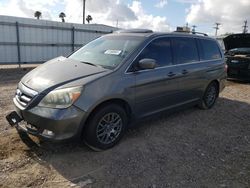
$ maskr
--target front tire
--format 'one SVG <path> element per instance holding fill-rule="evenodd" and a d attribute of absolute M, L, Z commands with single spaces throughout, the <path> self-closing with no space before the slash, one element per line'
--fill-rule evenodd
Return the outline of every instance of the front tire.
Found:
<path fill-rule="evenodd" d="M 92 115 L 87 123 L 86 129 L 84 131 L 83 138 L 86 144 L 87 145 L 92 149 L 96 151 L 100 151 L 108 149 L 112 147 L 119 142 L 122 137 L 124 134 L 128 121 L 127 115 L 124 109 L 118 105 L 114 104 L 109 104 L 111 105 L 107 105 L 100 108 Z"/>
<path fill-rule="evenodd" d="M 199 105 L 200 108 L 203 109 L 209 109 L 213 107 L 219 95 L 219 88 L 217 83 L 215 82 L 211 82 L 213 83 L 210 83 L 206 89 L 201 102 Z"/>

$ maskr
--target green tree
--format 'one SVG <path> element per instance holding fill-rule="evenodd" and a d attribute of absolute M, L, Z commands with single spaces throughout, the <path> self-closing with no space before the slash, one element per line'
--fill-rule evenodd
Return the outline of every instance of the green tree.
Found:
<path fill-rule="evenodd" d="M 63 12 L 62 11 L 59 15 L 59 18 L 61 18 L 63 23 L 64 21 L 65 23 L 65 19 L 64 19 L 66 16 L 67 15 Z"/>
<path fill-rule="evenodd" d="M 40 19 L 41 16 L 42 18 L 42 13 L 40 11 L 36 11 L 34 14 L 34 17 L 37 17 L 35 18 Z"/>
<path fill-rule="evenodd" d="M 88 23 L 89 25 L 90 21 L 94 20 L 93 19 L 91 15 L 88 15 L 86 19 L 86 20 Z"/>

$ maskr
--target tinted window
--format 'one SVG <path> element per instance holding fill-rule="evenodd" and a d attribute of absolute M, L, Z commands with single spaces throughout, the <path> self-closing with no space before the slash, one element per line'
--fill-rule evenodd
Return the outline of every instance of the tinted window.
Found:
<path fill-rule="evenodd" d="M 149 44 L 142 52 L 137 59 L 136 63 L 137 62 L 142 59 L 146 58 L 155 59 L 157 63 L 158 68 L 159 67 L 168 65 L 172 63 L 171 44 L 170 40 L 167 38 L 158 38 L 160 39 L 156 39 Z"/>
<path fill-rule="evenodd" d="M 221 58 L 221 54 L 218 46 L 216 42 L 212 40 L 203 39 L 199 39 L 200 52 L 201 60 L 210 60 L 217 59 Z"/>
<path fill-rule="evenodd" d="M 196 46 L 196 42 L 195 39 L 191 38 L 187 38 L 182 37 L 178 38 L 173 38 L 172 41 L 172 45 L 173 47 L 175 64 L 181 64 L 186 63 L 195 62 L 199 61 L 198 51 Z"/>

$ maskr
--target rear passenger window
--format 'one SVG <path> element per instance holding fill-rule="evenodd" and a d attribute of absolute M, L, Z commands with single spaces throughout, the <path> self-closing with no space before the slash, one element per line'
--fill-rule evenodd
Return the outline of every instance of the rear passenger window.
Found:
<path fill-rule="evenodd" d="M 212 40 L 203 39 L 199 39 L 199 44 L 201 60 L 210 60 L 219 59 L 221 58 L 221 54 L 218 46 L 216 42 Z"/>
<path fill-rule="evenodd" d="M 137 59 L 137 62 L 142 59 L 147 58 L 153 59 L 156 60 L 157 66 L 158 67 L 169 65 L 172 63 L 171 44 L 170 40 L 167 38 L 160 38 L 153 40 L 142 52 Z"/>
<path fill-rule="evenodd" d="M 174 58 L 175 64 L 183 64 L 188 63 L 195 62 L 199 61 L 199 57 L 197 48 L 195 39 L 191 38 L 187 38 L 182 37 L 178 38 L 173 38 L 172 41 L 173 50 L 174 54 Z"/>

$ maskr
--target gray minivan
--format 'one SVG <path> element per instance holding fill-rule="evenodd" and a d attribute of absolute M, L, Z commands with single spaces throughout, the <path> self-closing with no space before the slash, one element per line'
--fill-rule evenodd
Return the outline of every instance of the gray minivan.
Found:
<path fill-rule="evenodd" d="M 163 111 L 187 105 L 197 105 L 203 109 L 210 109 L 214 104 L 219 94 L 225 87 L 226 71 L 223 54 L 216 40 L 208 37 L 192 34 L 174 33 L 156 33 L 149 30 L 125 30 L 103 36 L 89 43 L 67 57 L 59 57 L 51 60 L 39 66 L 24 76 L 19 83 L 13 101 L 17 109 L 5 117 L 11 125 L 15 125 L 18 129 L 36 136 L 52 140 L 63 140 L 78 136 L 90 147 L 97 150 L 103 150 L 112 147 L 120 140 L 131 121 Z M 25 123 L 20 123 L 23 119 Z"/>

